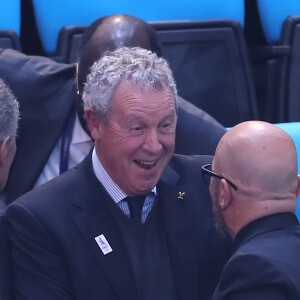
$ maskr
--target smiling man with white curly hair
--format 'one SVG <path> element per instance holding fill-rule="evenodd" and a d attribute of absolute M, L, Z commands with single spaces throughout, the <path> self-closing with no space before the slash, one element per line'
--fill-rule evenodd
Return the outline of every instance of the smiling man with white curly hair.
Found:
<path fill-rule="evenodd" d="M 207 187 L 200 181 L 202 164 L 211 162 L 211 156 L 190 157 L 174 155 L 176 126 L 177 120 L 176 86 L 167 62 L 150 51 L 140 48 L 121 48 L 108 53 L 94 64 L 85 84 L 83 95 L 85 115 L 94 144 L 93 150 L 80 165 L 53 180 L 22 196 L 9 206 L 7 214 L 13 257 L 15 299 L 57 300 L 68 299 L 95 300 L 102 299 L 183 300 L 210 299 L 227 255 L 227 243 L 219 237 L 212 221 L 212 209 Z"/>

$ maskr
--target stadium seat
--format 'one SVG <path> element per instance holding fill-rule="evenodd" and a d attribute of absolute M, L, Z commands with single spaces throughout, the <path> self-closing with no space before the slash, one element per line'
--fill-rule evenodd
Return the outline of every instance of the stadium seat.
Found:
<path fill-rule="evenodd" d="M 270 44 L 278 44 L 280 41 L 282 29 L 282 26 L 287 17 L 293 15 L 300 15 L 300 0 L 287 0 L 283 1 L 265 0 L 257 0 L 257 3 L 262 25 L 266 38 Z"/>
<path fill-rule="evenodd" d="M 160 22 L 153 24 L 158 32 L 163 48 L 163 55 L 169 62 L 176 80 L 179 94 L 191 102 L 209 113 L 225 126 L 232 126 L 240 122 L 258 118 L 256 101 L 246 46 L 244 41 L 243 30 L 239 23 L 232 21 L 192 21 L 190 22 Z"/>
<path fill-rule="evenodd" d="M 232 126 L 242 121 L 258 118 L 256 102 L 247 52 L 244 40 L 242 28 L 239 23 L 231 21 L 163 21 L 159 22 L 150 22 L 157 31 L 162 45 L 163 55 L 169 62 L 177 83 L 179 94 L 191 102 L 209 113 L 225 126 Z M 86 27 L 80 26 L 65 27 L 59 35 L 64 41 L 60 51 L 64 62 L 70 63 L 78 61 L 82 35 Z"/>
<path fill-rule="evenodd" d="M 48 56 L 55 55 L 58 35 L 61 28 L 65 26 L 76 25 L 84 26 L 89 24 L 96 19 L 103 16 L 120 13 L 132 14 L 147 21 L 174 20 L 234 19 L 243 25 L 244 21 L 244 0 L 231 0 L 228 2 L 221 0 L 200 0 L 196 1 L 192 0 L 179 0 L 175 1 L 171 0 L 153 0 L 149 1 L 131 0 L 105 1 L 91 0 L 87 1 L 77 0 L 64 0 L 63 2 L 59 0 L 32 0 L 37 24 L 41 40 L 45 51 Z"/>
<path fill-rule="evenodd" d="M 20 4 L 20 0 L 0 0 L 0 29 L 3 30 L 13 30 L 19 37 L 20 33 L 20 21 L 21 21 L 20 17 L 21 11 Z"/>
<path fill-rule="evenodd" d="M 82 39 L 84 32 L 87 27 L 88 26 L 64 26 L 60 31 L 59 33 L 57 45 L 57 50 L 56 54 L 57 60 L 58 60 L 63 63 L 75 63 L 79 60 L 82 47 Z"/>
<path fill-rule="evenodd" d="M 22 51 L 21 43 L 19 37 L 14 30 L 1 30 L 0 28 L 0 48 L 8 48 L 18 50 L 18 51 Z"/>
<path fill-rule="evenodd" d="M 300 121 L 300 84 L 299 86 L 300 78 L 300 59 L 299 55 L 300 51 L 300 11 L 298 16 L 289 16 L 284 22 L 281 36 L 280 45 L 284 46 L 289 48 L 289 54 L 284 57 L 281 62 L 280 68 L 278 72 L 282 83 L 280 93 L 280 101 L 282 110 L 285 114 L 285 118 L 284 121 L 291 122 Z"/>
<path fill-rule="evenodd" d="M 21 51 L 21 46 L 19 38 L 20 34 L 20 26 L 21 18 L 20 20 L 21 13 L 20 0 L 0 0 L 0 48 L 10 48 Z"/>
<path fill-rule="evenodd" d="M 269 0 L 257 0 L 257 6 L 263 31 L 268 44 L 255 50 L 257 55 L 266 66 L 266 78 L 265 85 L 268 107 L 265 111 L 274 111 L 275 118 L 267 121 L 278 122 L 300 121 L 300 110 L 299 85 L 300 75 L 299 71 L 300 67 L 300 59 L 298 59 L 299 47 L 299 36 L 300 32 L 298 28 L 299 24 L 300 6 L 300 0 L 275 1 Z"/>

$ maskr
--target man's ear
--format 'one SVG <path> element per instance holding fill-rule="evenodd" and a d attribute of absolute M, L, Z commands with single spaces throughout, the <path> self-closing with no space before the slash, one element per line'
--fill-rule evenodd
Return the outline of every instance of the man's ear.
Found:
<path fill-rule="evenodd" d="M 1 166 L 5 165 L 7 157 L 8 146 L 9 142 L 9 137 L 5 137 L 3 141 L 1 142 L 0 147 L 0 164 Z"/>
<path fill-rule="evenodd" d="M 225 210 L 229 205 L 231 201 L 231 193 L 230 188 L 228 183 L 225 179 L 221 179 L 220 186 L 220 196 L 218 201 L 219 203 L 219 207 L 223 210 Z"/>
<path fill-rule="evenodd" d="M 103 122 L 97 117 L 95 113 L 92 109 L 88 108 L 87 110 L 86 108 L 84 113 L 86 121 L 88 125 L 89 130 L 93 139 L 95 140 L 99 140 L 101 137 L 103 125 Z"/>
<path fill-rule="evenodd" d="M 300 193 L 300 175 L 297 176 L 298 182 L 298 184 L 296 192 L 296 196 L 298 197 Z"/>

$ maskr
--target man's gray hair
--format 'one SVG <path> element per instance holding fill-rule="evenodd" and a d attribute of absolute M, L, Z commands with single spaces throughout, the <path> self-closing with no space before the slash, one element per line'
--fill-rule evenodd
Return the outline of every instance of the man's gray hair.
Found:
<path fill-rule="evenodd" d="M 6 85 L 2 79 L 0 79 L 0 143 L 7 137 L 16 137 L 18 125 L 19 115 L 19 104 L 10 88 Z"/>
<path fill-rule="evenodd" d="M 176 107 L 177 92 L 176 85 L 172 73 L 165 59 L 159 57 L 155 54 L 148 50 L 137 47 L 131 48 L 123 47 L 112 51 L 106 52 L 102 58 L 93 64 L 90 75 L 88 75 L 83 94 L 84 108 L 91 108 L 96 114 L 100 118 L 105 122 L 108 121 L 111 110 L 111 99 L 116 89 L 121 82 L 128 80 L 143 89 L 148 89 L 161 92 L 169 88 L 173 94 Z"/>

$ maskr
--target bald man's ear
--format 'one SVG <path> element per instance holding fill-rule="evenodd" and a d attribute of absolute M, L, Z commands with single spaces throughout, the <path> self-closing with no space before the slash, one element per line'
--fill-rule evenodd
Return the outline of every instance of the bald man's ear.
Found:
<path fill-rule="evenodd" d="M 296 192 L 296 196 L 298 197 L 300 193 L 300 175 L 297 176 L 298 182 L 298 184 Z"/>
<path fill-rule="evenodd" d="M 231 194 L 230 187 L 228 183 L 225 179 L 221 179 L 220 182 L 220 190 L 219 205 L 222 210 L 226 210 L 229 205 L 230 205 L 231 201 Z"/>

